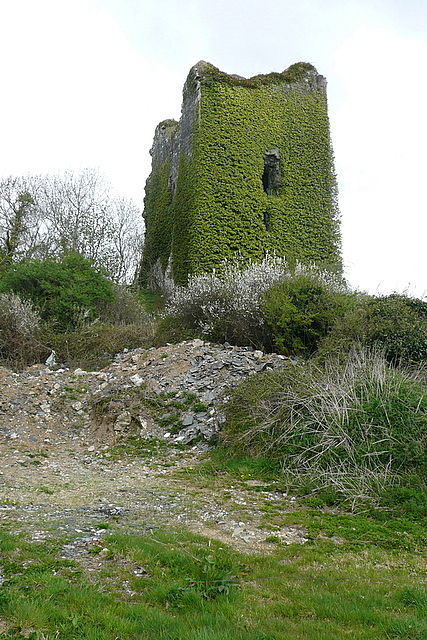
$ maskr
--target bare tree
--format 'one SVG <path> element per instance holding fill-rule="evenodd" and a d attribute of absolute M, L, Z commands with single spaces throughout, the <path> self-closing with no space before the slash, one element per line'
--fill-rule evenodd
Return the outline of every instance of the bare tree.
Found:
<path fill-rule="evenodd" d="M 30 177 L 14 177 L 10 176 L 0 180 L 0 266 L 4 268 L 17 260 L 30 257 L 36 252 L 43 233 L 42 224 L 36 204 L 39 185 L 38 180 Z"/>
<path fill-rule="evenodd" d="M 38 203 L 48 227 L 49 248 L 52 253 L 61 253 L 65 251 L 80 253 L 91 259 L 96 259 L 101 245 L 109 231 L 106 213 L 108 199 L 107 188 L 97 172 L 86 170 L 77 175 L 68 171 L 63 175 L 45 176 L 42 180 L 41 196 Z"/>
<path fill-rule="evenodd" d="M 47 242 L 50 252 L 56 254 L 70 251 L 79 253 L 107 271 L 112 280 L 119 282 L 128 282 L 133 277 L 140 259 L 142 248 L 143 225 L 141 212 L 135 204 L 128 200 L 110 197 L 109 186 L 97 171 L 86 170 L 79 174 L 69 172 L 61 176 L 48 176 L 43 180 L 42 197 L 38 203 L 47 226 Z"/>
<path fill-rule="evenodd" d="M 112 261 L 108 268 L 110 272 L 115 274 L 115 280 L 118 282 L 133 282 L 138 274 L 142 253 L 144 237 L 141 213 L 140 209 L 131 201 L 123 199 L 115 199 L 111 201 L 110 221 L 111 219 L 113 229 L 111 237 L 112 253 Z"/>
<path fill-rule="evenodd" d="M 0 181 L 0 259 L 6 266 L 15 261 L 29 257 L 39 259 L 61 255 L 65 253 L 76 252 L 93 261 L 95 265 L 104 268 L 112 280 L 118 283 L 131 283 L 135 275 L 142 254 L 143 232 L 143 223 L 140 209 L 132 201 L 112 197 L 106 180 L 96 171 L 87 169 L 78 174 L 67 172 L 62 175 L 50 175 L 27 178 L 8 178 Z"/>

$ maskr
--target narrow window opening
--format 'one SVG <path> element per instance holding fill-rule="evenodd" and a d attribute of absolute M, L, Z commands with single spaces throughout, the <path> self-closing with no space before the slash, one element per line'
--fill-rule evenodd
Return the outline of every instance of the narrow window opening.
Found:
<path fill-rule="evenodd" d="M 262 182 L 265 193 L 271 196 L 278 195 L 278 189 L 280 185 L 281 174 L 280 165 L 280 154 L 278 148 L 274 148 L 264 154 L 264 170 L 262 178 Z"/>
<path fill-rule="evenodd" d="M 267 231 L 270 231 L 270 215 L 268 211 L 265 211 L 263 215 L 264 223 L 265 227 Z"/>

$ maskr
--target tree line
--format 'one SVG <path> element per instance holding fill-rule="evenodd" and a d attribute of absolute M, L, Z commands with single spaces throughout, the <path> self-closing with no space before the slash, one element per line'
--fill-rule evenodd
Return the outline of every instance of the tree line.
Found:
<path fill-rule="evenodd" d="M 12 176 L 0 179 L 0 273 L 5 273 L 13 264 L 30 260 L 41 261 L 71 254 L 79 254 L 92 262 L 95 267 L 102 268 L 113 282 L 129 284 L 134 280 L 140 263 L 143 241 L 143 224 L 140 208 L 130 200 L 114 197 L 107 182 L 96 170 L 86 169 L 80 173 L 66 172 L 62 175 Z"/>

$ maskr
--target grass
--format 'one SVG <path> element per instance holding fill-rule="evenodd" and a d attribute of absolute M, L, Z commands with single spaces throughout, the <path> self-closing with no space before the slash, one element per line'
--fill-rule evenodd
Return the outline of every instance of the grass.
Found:
<path fill-rule="evenodd" d="M 377 535 L 378 524 L 366 518 L 357 519 L 348 515 L 334 520 L 334 515 L 318 514 L 319 522 L 312 529 L 313 538 L 305 545 L 276 545 L 276 551 L 268 555 L 243 555 L 217 542 L 179 530 L 158 530 L 147 536 L 114 534 L 105 536 L 98 557 L 96 573 L 85 573 L 84 564 L 62 559 L 63 540 L 34 542 L 0 528 L 1 571 L 0 616 L 4 629 L 0 638 L 12 640 L 23 638 L 72 640 L 84 638 L 96 640 L 134 639 L 195 640 L 332 640 L 349 637 L 359 640 L 401 638 L 419 640 L 427 635 L 427 581 L 424 548 L 403 548 L 399 540 L 401 532 L 388 527 L 388 545 L 382 544 Z M 291 514 L 294 519 L 316 520 L 312 511 Z M 339 544 L 327 535 L 341 534 Z M 358 547 L 354 541 L 362 535 L 365 539 Z"/>
<path fill-rule="evenodd" d="M 152 290 L 148 289 L 142 289 L 138 294 L 138 298 L 141 303 L 145 309 L 149 313 L 156 313 L 164 307 L 164 299 L 162 295 L 157 291 Z"/>
<path fill-rule="evenodd" d="M 170 455 L 171 446 L 163 440 L 152 438 L 130 437 L 125 440 L 108 449 L 108 455 L 104 454 L 104 457 L 107 457 L 112 460 L 117 460 L 126 457 L 127 459 L 138 458 L 152 458 L 152 456 L 156 456 L 155 460 L 162 461 L 162 456 Z"/>
<path fill-rule="evenodd" d="M 282 369 L 251 376 L 233 390 L 225 406 L 226 422 L 221 434 L 221 445 L 230 453 L 274 460 L 282 467 L 282 476 L 292 490 L 302 494 L 317 493 L 319 498 L 341 504 L 355 511 L 389 503 L 394 493 L 405 490 L 408 507 L 412 498 L 408 492 L 414 478 L 425 511 L 426 499 L 425 472 L 427 468 L 427 406 L 426 385 L 419 372 L 392 368 L 381 353 L 355 350 L 344 364 L 333 359 L 320 366 L 314 361 L 289 363 Z"/>
<path fill-rule="evenodd" d="M 224 457 L 223 452 L 218 450 L 186 472 L 188 486 L 207 483 L 219 487 L 244 487 L 249 491 L 266 491 L 265 499 L 259 494 L 261 525 L 269 542 L 270 553 L 241 553 L 221 542 L 192 534 L 183 529 L 158 528 L 141 535 L 121 533 L 119 523 L 101 523 L 98 528 L 106 530 L 101 542 L 96 541 L 75 561 L 64 558 L 63 546 L 71 541 L 55 531 L 56 538 L 32 542 L 26 534 L 18 535 L 3 525 L 0 529 L 0 637 L 5 640 L 29 638 L 33 640 L 128 640 L 133 639 L 152 640 L 334 640 L 349 637 L 359 640 L 422 639 L 427 637 L 427 520 L 423 516 L 382 519 L 372 514 L 356 514 L 329 508 L 308 499 L 297 500 L 290 510 L 284 510 L 281 502 L 272 501 L 270 491 L 278 489 L 277 472 L 266 459 Z M 305 544 L 284 544 L 275 532 L 287 527 L 301 527 L 307 532 Z M 152 456 L 160 453 L 153 444 L 131 442 L 129 447 L 118 447 L 118 453 L 145 458 L 150 448 Z"/>

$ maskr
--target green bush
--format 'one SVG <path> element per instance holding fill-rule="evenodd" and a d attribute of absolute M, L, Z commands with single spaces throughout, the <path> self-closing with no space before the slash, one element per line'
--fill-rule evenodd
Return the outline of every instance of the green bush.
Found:
<path fill-rule="evenodd" d="M 50 259 L 40 262 L 25 262 L 17 265 L 7 272 L 0 282 L 0 292 L 13 292 L 25 299 L 29 300 L 38 307 L 42 319 L 53 324 L 57 330 L 62 331 L 76 328 L 84 322 L 93 320 L 97 317 L 100 306 L 113 301 L 114 297 L 112 283 L 92 266 L 91 262 L 77 254 L 72 254 L 57 260 Z"/>
<path fill-rule="evenodd" d="M 319 275 L 303 273 L 286 279 L 273 285 L 266 294 L 264 302 L 263 311 L 265 322 L 271 332 L 274 347 L 284 354 L 311 354 L 316 350 L 320 339 L 330 331 L 337 317 L 342 316 L 353 300 L 352 296 L 334 288 Z"/>
<path fill-rule="evenodd" d="M 376 297 L 360 296 L 359 301 L 350 308 L 343 316 L 338 318 L 332 330 L 319 346 L 319 354 L 324 357 L 334 353 L 348 354 L 356 343 L 371 348 L 380 348 L 389 363 L 406 365 L 421 362 L 427 359 L 427 302 L 401 294 L 392 295 Z"/>
<path fill-rule="evenodd" d="M 149 313 L 156 313 L 160 311 L 164 308 L 165 301 L 163 296 L 160 292 L 148 289 L 143 289 L 138 292 L 138 298 L 145 310 Z"/>
<path fill-rule="evenodd" d="M 317 490 L 331 487 L 350 500 L 363 501 L 378 495 L 397 475 L 411 473 L 425 475 L 427 468 L 427 388 L 415 375 L 389 366 L 381 354 L 355 350 L 346 362 L 330 361 L 320 368 L 312 361 L 296 364 L 289 363 L 281 370 L 252 376 L 234 391 L 225 408 L 227 421 L 222 434 L 222 444 L 235 454 L 265 456 L 281 461 L 285 471 L 299 482 Z"/>

